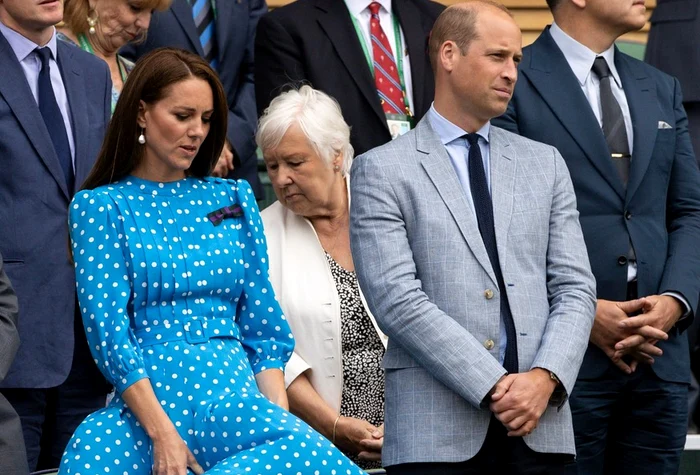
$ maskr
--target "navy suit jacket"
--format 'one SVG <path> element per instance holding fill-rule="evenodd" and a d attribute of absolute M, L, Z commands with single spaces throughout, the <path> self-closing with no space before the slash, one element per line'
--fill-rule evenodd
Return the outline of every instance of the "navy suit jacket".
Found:
<path fill-rule="evenodd" d="M 75 145 L 75 190 L 69 190 L 47 129 L 20 64 L 6 39 L 0 34 L 0 162 L 0 246 L 6 272 L 18 294 L 20 312 L 19 330 L 22 340 L 16 358 L 2 386 L 25 388 L 50 388 L 63 383 L 68 375 L 73 360 L 75 305 L 76 300 L 74 267 L 69 257 L 67 212 L 70 199 L 86 178 L 99 152 L 111 111 L 111 82 L 109 70 L 105 62 L 62 41 L 57 41 L 57 58 L 67 93 Z"/>
<path fill-rule="evenodd" d="M 262 198 L 262 189 L 257 173 L 257 148 L 254 137 L 257 125 L 254 83 L 253 54 L 255 32 L 259 18 L 268 11 L 264 0 L 217 0 L 216 30 L 219 68 L 218 73 L 227 95 L 229 108 L 227 137 L 233 148 L 236 163 L 231 178 L 242 178 L 249 182 L 258 198 Z M 122 54 L 135 61 L 148 52 L 159 47 L 177 47 L 203 56 L 203 52 L 192 14 L 192 8 L 187 0 L 174 0 L 167 11 L 154 13 L 149 27 L 146 41 L 138 45 L 129 45 L 122 50 Z"/>
<path fill-rule="evenodd" d="M 600 126 L 576 78 L 547 28 L 533 45 L 525 47 L 513 98 L 505 115 L 492 123 L 532 139 L 555 146 L 561 153 L 569 168 L 576 192 L 581 224 L 597 286 L 597 298 L 619 301 L 626 300 L 627 266 L 625 259 L 631 239 L 636 252 L 638 271 L 638 294 L 642 296 L 671 291 L 679 292 L 689 303 L 694 314 L 697 308 L 700 285 L 700 174 L 692 150 L 678 80 L 619 51 L 615 51 L 615 61 L 629 105 L 634 129 L 634 144 L 628 185 L 626 191 L 612 161 Z M 665 353 L 651 366 L 658 376 L 667 381 L 687 382 L 689 378 L 688 340 L 679 333 L 692 322 L 692 316 L 679 322 L 668 341 L 657 344 Z M 599 377 L 611 363 L 601 350 L 590 343 L 579 377 L 589 379 Z"/>

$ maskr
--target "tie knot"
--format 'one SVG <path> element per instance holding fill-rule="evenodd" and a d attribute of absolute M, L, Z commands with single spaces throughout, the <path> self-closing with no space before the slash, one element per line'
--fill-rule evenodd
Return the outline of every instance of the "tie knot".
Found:
<path fill-rule="evenodd" d="M 46 47 L 42 47 L 35 50 L 42 64 L 42 68 L 46 67 L 49 63 L 49 61 L 51 57 L 51 52 L 50 48 Z"/>
<path fill-rule="evenodd" d="M 381 5 L 377 2 L 373 2 L 369 4 L 368 8 L 370 11 L 371 15 L 375 16 L 378 15 Z"/>
<path fill-rule="evenodd" d="M 477 133 L 473 133 L 469 134 L 465 134 L 464 137 L 470 146 L 470 147 L 478 144 L 479 136 Z"/>
<path fill-rule="evenodd" d="M 610 77 L 611 73 L 610 69 L 606 61 L 601 55 L 595 58 L 592 68 L 592 71 L 597 75 L 599 79 Z"/>

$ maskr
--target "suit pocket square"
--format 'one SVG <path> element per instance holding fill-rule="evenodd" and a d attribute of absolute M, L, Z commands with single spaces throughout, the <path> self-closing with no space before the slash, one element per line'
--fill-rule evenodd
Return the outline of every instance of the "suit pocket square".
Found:
<path fill-rule="evenodd" d="M 658 129 L 670 129 L 673 127 L 664 121 L 659 121 L 658 124 Z"/>

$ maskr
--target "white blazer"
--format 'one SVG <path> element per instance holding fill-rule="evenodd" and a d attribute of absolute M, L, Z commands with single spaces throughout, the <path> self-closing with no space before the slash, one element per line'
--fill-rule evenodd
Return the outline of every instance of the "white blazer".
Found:
<path fill-rule="evenodd" d="M 342 390 L 342 362 L 340 301 L 327 259 L 314 228 L 308 220 L 295 214 L 280 203 L 276 202 L 261 213 L 267 239 L 270 268 L 270 278 L 278 300 L 290 325 L 296 341 L 295 352 L 285 367 L 285 383 L 287 387 L 301 374 L 305 372 L 313 387 L 326 403 L 336 411 L 340 410 Z M 361 293 L 363 306 L 386 349 L 387 337 L 381 332 Z"/>

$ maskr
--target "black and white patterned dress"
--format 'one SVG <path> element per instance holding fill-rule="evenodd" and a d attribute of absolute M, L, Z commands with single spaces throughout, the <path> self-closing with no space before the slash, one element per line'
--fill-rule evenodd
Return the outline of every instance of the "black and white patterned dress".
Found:
<path fill-rule="evenodd" d="M 340 300 L 342 360 L 343 381 L 340 412 L 342 416 L 362 419 L 376 426 L 382 425 L 384 419 L 384 373 L 381 363 L 385 350 L 382 342 L 361 301 L 356 274 L 341 267 L 327 252 L 327 258 Z M 380 468 L 382 463 L 361 461 L 350 456 L 362 469 Z"/>

